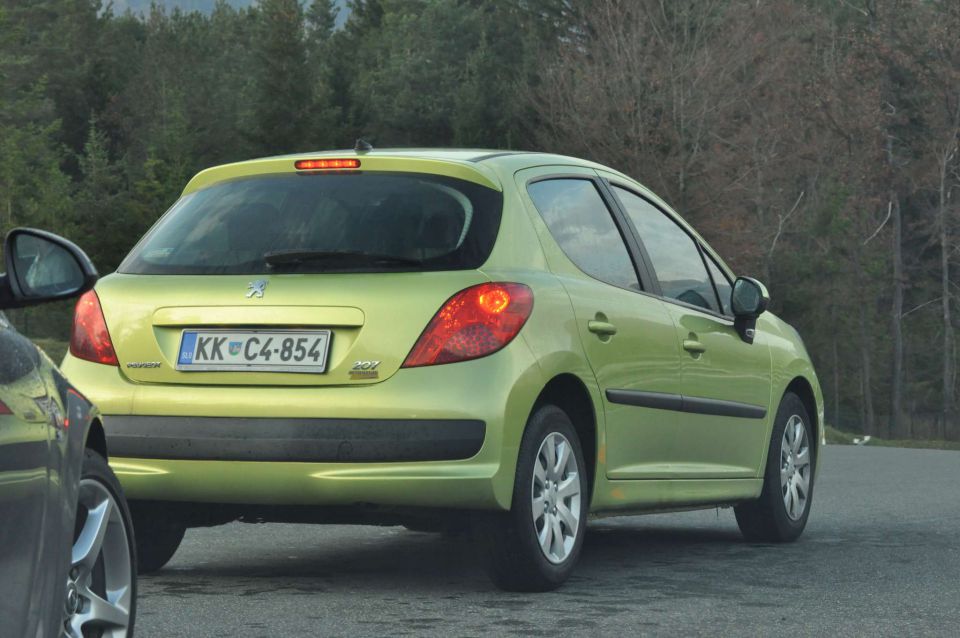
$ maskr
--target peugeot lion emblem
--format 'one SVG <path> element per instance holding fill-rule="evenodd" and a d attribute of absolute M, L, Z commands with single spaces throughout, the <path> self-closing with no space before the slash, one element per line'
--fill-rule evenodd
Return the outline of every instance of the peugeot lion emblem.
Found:
<path fill-rule="evenodd" d="M 267 280 L 260 279 L 248 283 L 248 290 L 246 294 L 246 298 L 263 298 L 265 289 L 268 283 Z"/>

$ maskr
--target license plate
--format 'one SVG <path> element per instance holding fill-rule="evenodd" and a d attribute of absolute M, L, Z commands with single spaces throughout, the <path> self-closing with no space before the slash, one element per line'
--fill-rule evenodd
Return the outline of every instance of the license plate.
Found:
<path fill-rule="evenodd" d="M 217 330 L 201 331 L 185 330 L 182 334 L 176 369 L 183 371 L 257 371 L 319 373 L 325 372 L 331 335 L 330 330 L 303 331 L 227 330 Z"/>

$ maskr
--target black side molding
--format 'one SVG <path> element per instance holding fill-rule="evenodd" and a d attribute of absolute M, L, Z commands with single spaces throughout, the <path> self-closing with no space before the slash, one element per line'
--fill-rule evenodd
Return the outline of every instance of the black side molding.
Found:
<path fill-rule="evenodd" d="M 606 397 L 610 402 L 627 405 L 700 414 L 755 419 L 763 419 L 768 411 L 764 407 L 739 402 L 686 396 L 684 395 L 621 389 L 606 389 Z"/>
<path fill-rule="evenodd" d="M 640 407 L 678 411 L 683 411 L 683 396 L 675 394 L 616 389 L 608 389 L 605 394 L 610 402 Z"/>
<path fill-rule="evenodd" d="M 477 420 L 421 420 L 241 418 L 144 416 L 104 416 L 104 426 L 109 454 L 114 457 L 168 459 L 173 460 L 209 460 L 287 462 L 388 462 L 468 459 L 480 451 L 485 437 L 485 422 Z"/>

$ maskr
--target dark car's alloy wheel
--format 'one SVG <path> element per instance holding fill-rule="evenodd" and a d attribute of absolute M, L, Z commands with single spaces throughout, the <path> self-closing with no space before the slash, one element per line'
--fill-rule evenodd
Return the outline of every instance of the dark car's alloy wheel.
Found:
<path fill-rule="evenodd" d="M 487 552 L 486 566 L 494 583 L 501 588 L 512 591 L 547 591 L 560 586 L 570 574 L 579 557 L 585 530 L 588 496 L 586 468 L 578 436 L 567 414 L 556 406 L 544 405 L 535 411 L 529 421 L 520 446 L 512 506 L 509 512 L 484 516 L 482 520 L 481 539 Z"/>
<path fill-rule="evenodd" d="M 135 616 L 136 586 L 131 519 L 117 480 L 104 459 L 93 451 L 87 450 L 84 458 L 70 568 L 68 576 L 65 603 L 64 635 L 73 638 L 122 638 L 132 634 Z"/>

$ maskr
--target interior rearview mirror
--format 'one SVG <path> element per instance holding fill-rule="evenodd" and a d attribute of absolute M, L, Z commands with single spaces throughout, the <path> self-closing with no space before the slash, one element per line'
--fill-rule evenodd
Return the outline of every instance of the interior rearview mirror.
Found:
<path fill-rule="evenodd" d="M 12 231 L 7 235 L 4 245 L 6 273 L 0 276 L 0 308 L 16 308 L 74 297 L 92 288 L 98 277 L 95 267 L 87 255 L 72 242 L 51 233 L 34 229 L 20 228 Z"/>
<path fill-rule="evenodd" d="M 769 294 L 765 286 L 757 280 L 749 277 L 739 277 L 734 283 L 731 294 L 731 308 L 735 316 L 735 327 L 742 339 L 748 343 L 753 343 L 755 335 L 756 320 L 766 309 L 769 303 Z"/>

